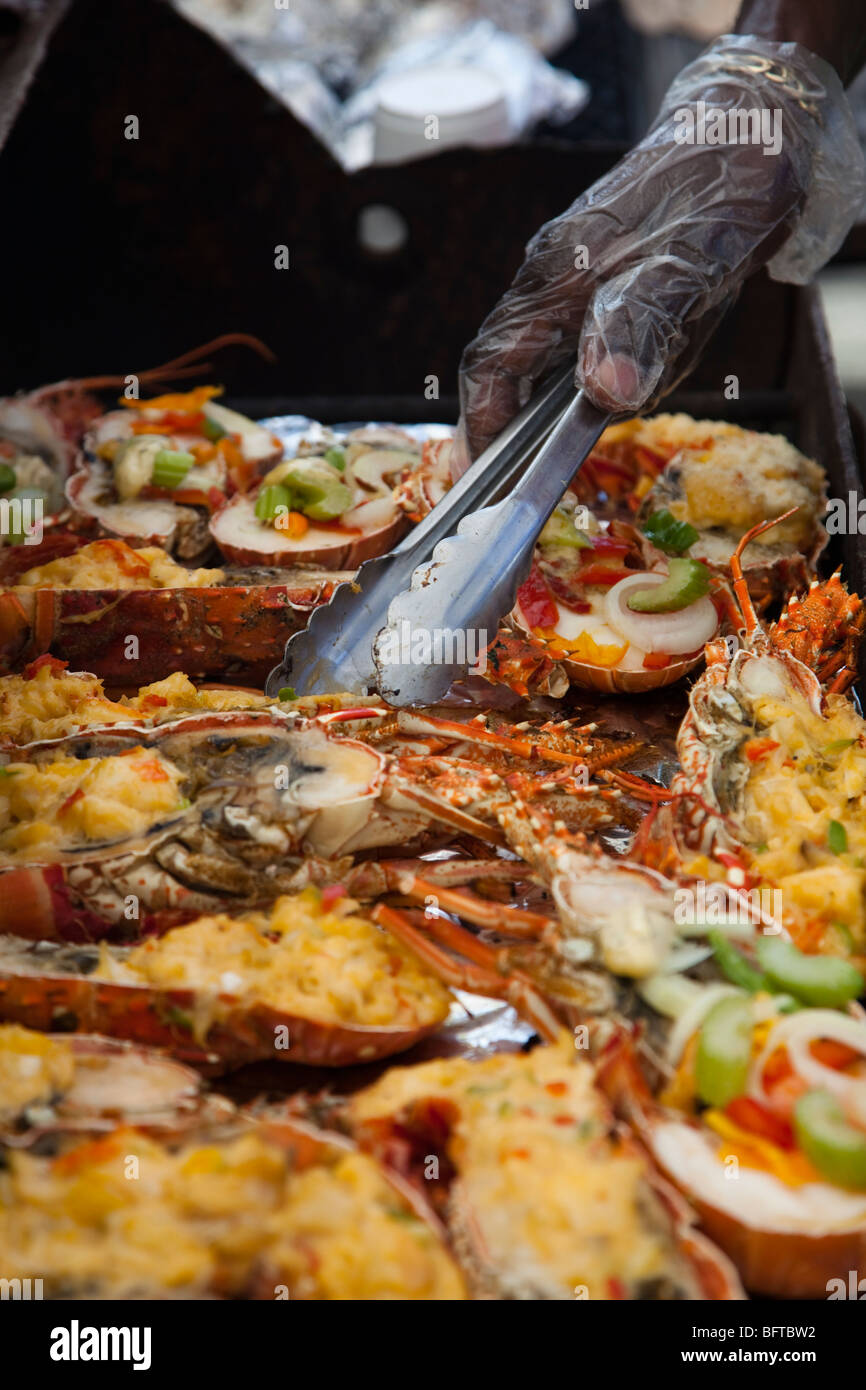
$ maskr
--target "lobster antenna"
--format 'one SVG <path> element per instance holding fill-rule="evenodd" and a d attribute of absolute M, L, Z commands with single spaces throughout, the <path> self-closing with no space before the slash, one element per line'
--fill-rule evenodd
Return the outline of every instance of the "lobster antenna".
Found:
<path fill-rule="evenodd" d="M 156 367 L 137 373 L 140 381 L 155 382 L 166 379 L 178 379 L 195 375 L 211 369 L 212 363 L 200 360 L 207 354 L 233 345 L 249 347 L 265 360 L 272 363 L 276 361 L 275 354 L 257 337 L 243 333 L 228 333 L 220 336 Z M 106 375 L 89 377 L 56 383 L 42 389 L 45 394 L 66 387 L 89 390 L 108 389 L 123 386 L 126 376 Z"/>
<path fill-rule="evenodd" d="M 744 549 L 755 538 L 793 515 L 799 508 L 795 506 L 772 520 L 762 522 L 754 526 L 742 536 L 731 558 L 730 563 L 734 591 L 743 617 L 746 632 L 751 633 L 759 625 L 747 584 L 742 571 L 741 559 Z"/>

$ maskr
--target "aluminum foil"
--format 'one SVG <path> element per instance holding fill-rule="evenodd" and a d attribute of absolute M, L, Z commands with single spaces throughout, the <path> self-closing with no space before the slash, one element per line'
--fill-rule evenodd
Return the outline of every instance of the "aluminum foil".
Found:
<path fill-rule="evenodd" d="M 172 0 L 178 10 L 221 42 L 254 76 L 320 139 L 348 173 L 371 164 L 373 156 L 373 115 L 378 101 L 378 84 L 387 76 L 436 63 L 469 63 L 498 77 L 504 89 L 510 118 L 507 144 L 518 139 L 542 119 L 558 124 L 571 120 L 589 99 L 589 89 L 581 80 L 549 64 L 543 55 L 562 47 L 575 33 L 575 9 L 565 0 L 406 0 L 287 0 L 283 8 L 277 0 Z"/>

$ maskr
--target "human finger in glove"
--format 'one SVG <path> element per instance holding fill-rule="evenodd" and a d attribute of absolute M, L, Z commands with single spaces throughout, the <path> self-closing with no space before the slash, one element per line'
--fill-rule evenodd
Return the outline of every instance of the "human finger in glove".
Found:
<path fill-rule="evenodd" d="M 603 409 L 632 413 L 650 408 L 694 366 L 702 348 L 750 273 L 765 263 L 774 279 L 803 284 L 838 250 L 866 195 L 864 163 L 840 76 L 829 61 L 798 41 L 780 42 L 767 35 L 780 27 L 814 41 L 845 70 L 851 57 L 850 31 L 866 39 L 866 23 L 855 18 L 853 0 L 825 0 L 820 33 L 812 31 L 805 4 L 782 3 L 746 5 L 740 19 L 758 32 L 723 36 L 683 70 L 670 87 L 650 132 L 621 162 L 532 238 L 514 282 L 464 352 L 460 373 L 461 418 L 455 462 L 458 473 L 490 443 L 532 394 L 533 385 L 556 365 L 576 355 L 576 380 Z"/>

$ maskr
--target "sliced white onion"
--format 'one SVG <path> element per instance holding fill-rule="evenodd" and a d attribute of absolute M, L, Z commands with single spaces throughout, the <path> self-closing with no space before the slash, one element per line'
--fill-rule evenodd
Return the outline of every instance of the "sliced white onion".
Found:
<path fill-rule="evenodd" d="M 810 1046 L 813 1041 L 831 1039 L 847 1045 L 866 1056 L 866 1022 L 829 1009 L 805 1009 L 781 1019 L 770 1032 L 763 1049 L 753 1066 L 750 1082 L 750 1094 L 764 1103 L 769 1103 L 763 1085 L 764 1067 L 772 1054 L 781 1046 L 786 1047 L 791 1064 L 798 1076 L 811 1088 L 825 1089 L 835 1095 L 851 1118 L 866 1127 L 866 1081 L 849 1076 L 835 1069 L 824 1066 L 811 1054 Z"/>
<path fill-rule="evenodd" d="M 627 598 L 635 592 L 664 583 L 668 576 L 657 572 L 647 572 L 630 575 L 612 587 L 606 597 L 605 606 L 608 623 L 631 643 L 648 653 L 662 652 L 674 655 L 695 652 L 713 637 L 718 627 L 718 617 L 712 601 L 706 595 L 678 612 L 658 613 L 637 613 L 628 608 Z"/>
<path fill-rule="evenodd" d="M 710 1009 L 723 997 L 744 993 L 732 985 L 723 983 L 704 984 L 681 975 L 661 972 L 642 981 L 636 988 L 642 1000 L 657 1012 L 675 1021 L 667 1040 L 666 1057 L 673 1066 L 677 1064 L 690 1038 L 697 1032 Z"/>
<path fill-rule="evenodd" d="M 657 973 L 640 982 L 637 987 L 637 992 L 641 999 L 657 1012 L 675 1020 L 702 995 L 706 987 L 695 981 L 677 974 Z"/>
<path fill-rule="evenodd" d="M 378 493 L 390 495 L 392 485 L 405 467 L 417 468 L 419 464 L 419 455 L 405 450 L 383 449 L 370 449 L 359 455 L 349 466 L 349 470 L 354 480 Z"/>
<path fill-rule="evenodd" d="M 358 504 L 340 515 L 338 519 L 341 527 L 358 528 L 365 532 L 376 530 L 387 525 L 396 517 L 398 509 L 390 494 L 375 498 Z"/>
<path fill-rule="evenodd" d="M 252 462 L 261 462 L 269 459 L 279 452 L 270 433 L 256 422 L 237 412 L 210 400 L 203 405 L 202 410 L 204 417 L 227 432 L 240 436 L 240 449 L 245 460 Z"/>
<path fill-rule="evenodd" d="M 674 1066 L 678 1063 L 689 1040 L 700 1028 L 709 1011 L 723 998 L 732 995 L 740 995 L 744 992 L 731 985 L 720 983 L 701 987 L 703 991 L 702 995 L 694 999 L 691 1005 L 678 1016 L 669 1035 L 666 1052 L 668 1061 Z"/>
<path fill-rule="evenodd" d="M 707 945 L 703 945 L 683 943 L 672 948 L 662 964 L 663 973 L 672 974 L 687 971 L 713 955 L 713 948 Z"/>

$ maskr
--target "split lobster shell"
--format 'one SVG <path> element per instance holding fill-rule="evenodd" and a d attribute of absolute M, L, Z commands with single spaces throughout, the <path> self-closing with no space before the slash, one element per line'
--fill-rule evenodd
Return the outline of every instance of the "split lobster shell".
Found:
<path fill-rule="evenodd" d="M 0 674 L 4 674 L 48 652 L 62 656 L 75 669 L 86 669 L 115 685 L 144 684 L 163 679 L 179 670 L 200 680 L 242 676 L 244 683 L 261 684 L 287 639 L 304 628 L 312 610 L 329 599 L 335 585 L 352 577 L 351 573 L 262 570 L 227 574 L 227 583 L 212 587 L 86 590 L 18 588 L 0 592 Z M 137 656 L 130 660 L 128 638 L 135 635 Z"/>
<path fill-rule="evenodd" d="M 337 1067 L 374 1061 L 408 1049 L 439 1027 L 439 1022 L 409 1026 L 371 1026 L 327 1022 L 281 1011 L 259 1002 L 248 1008 L 225 992 L 210 1002 L 220 1005 L 220 1016 L 205 1027 L 195 1026 L 203 1002 L 191 988 L 167 989 L 151 985 L 118 983 L 97 977 L 100 949 L 93 947 L 66 947 L 48 943 L 25 943 L 14 937 L 0 938 L 0 1018 L 44 1031 L 99 1033 L 147 1047 L 161 1047 L 179 1061 L 213 1073 L 254 1061 L 277 1060 L 316 1066 Z"/>
<path fill-rule="evenodd" d="M 719 1155 L 719 1137 L 702 1128 L 698 1122 L 656 1105 L 638 1061 L 630 1038 L 621 1035 L 613 1039 L 599 1065 L 599 1084 L 639 1137 L 662 1173 L 682 1194 L 696 1213 L 702 1231 L 734 1263 L 747 1290 L 757 1295 L 781 1298 L 826 1298 L 832 1279 L 847 1279 L 849 1270 L 859 1270 L 866 1255 L 866 1199 L 860 1217 L 852 1222 L 818 1215 L 820 1200 L 814 1204 L 815 1216 L 807 1229 L 790 1218 L 772 1217 L 770 1200 L 755 1201 L 750 1209 L 739 1182 L 724 1182 L 725 1166 Z M 760 1174 L 761 1180 L 784 1196 L 790 1190 L 773 1174 Z"/>

